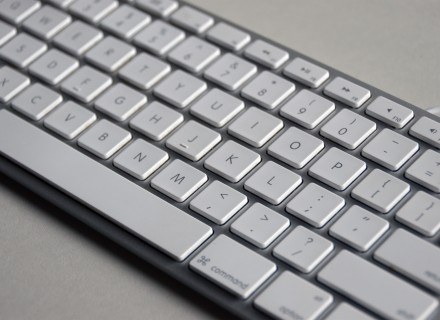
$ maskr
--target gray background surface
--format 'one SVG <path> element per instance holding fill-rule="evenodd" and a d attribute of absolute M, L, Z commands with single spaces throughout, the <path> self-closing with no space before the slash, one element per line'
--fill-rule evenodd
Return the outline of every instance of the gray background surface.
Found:
<path fill-rule="evenodd" d="M 189 291 L 76 221 L 63 215 L 55 208 L 40 201 L 19 186 L 0 175 L 0 319 L 216 319 L 228 317 L 221 310 L 195 296 Z M 363 1 L 353 0 L 191 0 L 190 2 L 201 6 L 254 31 L 299 51 L 422 108 L 440 105 L 440 0 L 367 0 Z"/>

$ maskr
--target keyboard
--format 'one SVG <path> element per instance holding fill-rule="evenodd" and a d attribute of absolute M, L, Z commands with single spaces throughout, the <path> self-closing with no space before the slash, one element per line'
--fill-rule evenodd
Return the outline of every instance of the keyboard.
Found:
<path fill-rule="evenodd" d="M 0 0 L 0 171 L 135 254 L 239 318 L 254 319 L 440 319 L 440 122 L 439 118 L 323 64 L 180 0 L 93 1 L 79 0 Z"/>

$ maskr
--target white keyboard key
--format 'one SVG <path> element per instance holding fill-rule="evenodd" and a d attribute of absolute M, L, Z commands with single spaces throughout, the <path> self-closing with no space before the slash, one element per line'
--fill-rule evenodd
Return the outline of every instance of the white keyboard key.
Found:
<path fill-rule="evenodd" d="M 290 224 L 290 222 L 287 218 L 264 206 L 259 203 L 255 203 L 243 213 L 242 213 L 240 217 L 231 224 L 231 231 L 261 249 L 265 248 L 271 244 Z"/>
<path fill-rule="evenodd" d="M 440 153 L 436 152 L 432 150 L 427 150 L 406 170 L 405 175 L 408 178 L 436 193 L 440 193 Z"/>
<path fill-rule="evenodd" d="M 286 103 L 283 106 L 280 110 L 280 115 L 308 129 L 313 129 L 326 118 L 335 110 L 335 104 L 332 102 L 308 90 L 302 90 Z"/>
<path fill-rule="evenodd" d="M 232 135 L 249 144 L 255 147 L 261 147 L 279 131 L 283 128 L 283 122 L 278 118 L 255 107 L 251 107 L 237 118 L 228 128 L 228 132 Z"/>
<path fill-rule="evenodd" d="M 78 145 L 102 159 L 108 159 L 116 152 L 132 139 L 131 133 L 104 119 L 99 121 L 84 133 L 78 140 Z"/>
<path fill-rule="evenodd" d="M 276 69 L 286 62 L 289 58 L 289 53 L 277 47 L 262 40 L 257 40 L 252 43 L 245 49 L 244 54 L 249 58 L 263 65 L 272 69 Z"/>
<path fill-rule="evenodd" d="M 426 236 L 431 237 L 440 231 L 440 200 L 422 191 L 419 191 L 402 207 L 398 211 L 395 216 L 397 220 L 415 230 Z"/>
<path fill-rule="evenodd" d="M 314 183 L 310 183 L 287 204 L 286 211 L 317 228 L 321 228 L 343 208 L 345 204 L 345 199 Z"/>
<path fill-rule="evenodd" d="M 134 38 L 134 42 L 138 45 L 144 49 L 149 51 L 157 55 L 163 55 L 174 47 L 179 43 L 185 38 L 185 33 L 181 30 L 163 21 L 159 20 L 155 20 L 155 21 L 137 34 Z"/>
<path fill-rule="evenodd" d="M 276 107 L 290 95 L 295 89 L 295 85 L 292 83 L 268 71 L 264 71 L 260 74 L 241 90 L 241 94 L 242 96 L 267 109 L 272 109 Z"/>
<path fill-rule="evenodd" d="M 134 58 L 119 70 L 118 74 L 121 78 L 139 88 L 140 89 L 147 90 L 168 74 L 171 70 L 170 65 L 146 53 L 140 53 Z"/>
<path fill-rule="evenodd" d="M 309 170 L 309 174 L 313 177 L 340 191 L 346 189 L 366 168 L 366 163 L 363 161 L 336 148 L 331 148 L 319 159 L 312 166 Z"/>
<path fill-rule="evenodd" d="M 217 224 L 221 225 L 225 223 L 241 209 L 248 201 L 246 196 L 217 180 L 213 182 L 195 197 L 190 204 L 190 209 L 198 213 Z"/>
<path fill-rule="evenodd" d="M 45 2 L 49 3 L 57 7 L 62 8 L 66 8 L 73 3 L 74 0 L 45 0 Z"/>
<path fill-rule="evenodd" d="M 5 60 L 11 63 L 20 68 L 23 68 L 27 66 L 47 50 L 47 45 L 43 42 L 25 33 L 19 33 L 16 37 L 11 40 L 0 49 L 0 58 Z"/>
<path fill-rule="evenodd" d="M 136 55 L 136 49 L 132 46 L 112 36 L 107 36 L 95 46 L 85 54 L 85 58 L 93 64 L 104 71 L 109 72 L 113 72 L 117 70 L 129 60 Z"/>
<path fill-rule="evenodd" d="M 157 141 L 161 140 L 177 127 L 184 119 L 182 114 L 156 101 L 154 101 L 136 115 L 130 122 L 130 127 L 143 134 L 153 140 Z"/>
<path fill-rule="evenodd" d="M 207 84 L 203 81 L 185 72 L 180 70 L 176 70 L 163 81 L 158 85 L 154 89 L 154 94 L 169 103 L 178 108 L 184 108 L 187 106 L 207 89 Z"/>
<path fill-rule="evenodd" d="M 268 147 L 267 152 L 274 157 L 282 161 L 295 168 L 299 169 L 303 167 L 319 153 L 324 147 L 323 141 L 301 130 L 294 127 L 291 127 L 280 136 Z"/>
<path fill-rule="evenodd" d="M 34 0 L 2 0 L 0 3 L 0 17 L 14 24 L 19 24 L 30 15 L 34 12 L 39 9 L 41 5 L 40 1 Z"/>
<path fill-rule="evenodd" d="M 360 201 L 378 211 L 382 213 L 386 213 L 396 206 L 410 190 L 409 184 L 393 176 L 378 169 L 374 169 L 371 173 L 360 182 L 351 192 L 352 197 Z"/>
<path fill-rule="evenodd" d="M 440 248 L 402 229 L 398 229 L 374 252 L 374 258 L 378 260 L 392 269 L 401 273 L 433 291 L 438 294 L 440 293 Z"/>
<path fill-rule="evenodd" d="M 439 149 L 440 149 L 440 122 L 438 122 L 426 117 L 421 117 L 410 129 L 409 133 L 413 136 Z"/>
<path fill-rule="evenodd" d="M 438 303 L 437 299 L 431 296 L 384 270 L 374 265 L 368 261 L 345 250 L 343 250 L 328 264 L 318 274 L 318 280 L 338 292 L 353 300 L 366 308 L 371 310 L 378 315 L 387 319 L 405 320 L 412 319 L 429 319 L 437 307 Z M 346 276 L 348 271 L 351 276 Z"/>
<path fill-rule="evenodd" d="M 201 172 L 188 164 L 176 159 L 167 166 L 154 177 L 151 181 L 151 186 L 174 200 L 178 202 L 183 202 L 203 185 L 208 179 L 205 173 Z"/>
<path fill-rule="evenodd" d="M 17 31 L 18 30 L 14 27 L 0 20 L 0 47 L 16 35 Z"/>
<path fill-rule="evenodd" d="M 145 95 L 140 93 L 121 83 L 118 83 L 112 87 L 104 93 L 95 101 L 94 105 L 96 109 L 108 115 L 114 119 L 118 121 L 124 121 L 137 111 L 141 107 L 148 101 Z"/>
<path fill-rule="evenodd" d="M 180 26 L 189 31 L 199 34 L 205 31 L 214 24 L 214 19 L 208 15 L 191 7 L 183 6 L 171 15 L 170 19 L 174 23 Z"/>
<path fill-rule="evenodd" d="M 113 164 L 120 169 L 139 180 L 144 180 L 162 166 L 169 158 L 168 154 L 164 151 L 149 143 L 141 139 L 137 139 L 116 156 L 113 161 Z"/>
<path fill-rule="evenodd" d="M 7 102 L 30 84 L 30 79 L 26 76 L 7 66 L 2 66 L 0 69 L 0 102 L 4 103 Z"/>
<path fill-rule="evenodd" d="M 223 126 L 235 117 L 240 111 L 244 109 L 244 102 L 230 95 L 221 90 L 214 88 L 193 104 L 190 110 L 192 114 L 201 119 L 209 124 L 218 128 Z"/>
<path fill-rule="evenodd" d="M 38 83 L 36 83 L 25 89 L 22 93 L 12 100 L 11 105 L 14 109 L 18 111 L 34 121 L 40 120 L 42 118 L 54 108 L 63 101 L 62 96 L 58 93 Z"/>
<path fill-rule="evenodd" d="M 65 50 L 74 55 L 79 56 L 84 53 L 98 42 L 103 38 L 103 32 L 81 21 L 76 20 L 55 36 L 53 40 L 55 44 Z"/>
<path fill-rule="evenodd" d="M 247 190 L 272 204 L 277 205 L 280 203 L 298 187 L 302 182 L 302 178 L 295 173 L 271 161 L 268 161 L 262 166 L 245 182 L 244 187 Z"/>
<path fill-rule="evenodd" d="M 358 108 L 371 97 L 371 93 L 369 90 L 362 87 L 352 82 L 347 80 L 340 77 L 335 77 L 324 89 L 324 94 L 337 100 L 351 107 Z"/>
<path fill-rule="evenodd" d="M 347 211 L 330 227 L 329 231 L 330 235 L 338 239 L 359 251 L 363 252 L 368 250 L 389 228 L 389 222 L 358 206 L 354 205 Z"/>
<path fill-rule="evenodd" d="M 200 71 L 208 65 L 215 59 L 220 55 L 220 50 L 215 46 L 195 36 L 191 36 L 174 48 L 168 55 L 168 59 L 174 63 L 186 69 L 191 72 L 196 73 Z"/>
<path fill-rule="evenodd" d="M 114 0 L 96 0 L 92 1 L 88 0 L 77 0 L 69 8 L 74 14 L 87 21 L 95 24 L 98 22 L 112 11 L 118 7 L 118 2 Z"/>
<path fill-rule="evenodd" d="M 128 5 L 123 4 L 110 14 L 101 21 L 101 26 L 108 31 L 119 37 L 127 40 L 133 37 L 137 33 L 150 23 L 151 17 L 143 12 Z"/>
<path fill-rule="evenodd" d="M 209 67 L 204 71 L 204 76 L 208 79 L 222 87 L 228 90 L 235 90 L 243 84 L 253 76 L 257 71 L 257 67 L 245 60 L 239 57 L 229 53 L 226 53 Z"/>
<path fill-rule="evenodd" d="M 349 304 L 344 302 L 338 305 L 325 319 L 326 320 L 339 320 L 346 319 L 367 320 L 374 320 L 374 318 L 373 318 L 361 311 L 355 308 Z"/>
<path fill-rule="evenodd" d="M 318 87 L 329 78 L 329 72 L 325 69 L 307 61 L 301 58 L 297 57 L 284 68 L 283 73 L 287 76 L 308 86 L 312 88 L 316 88 Z"/>
<path fill-rule="evenodd" d="M 395 128 L 399 129 L 404 127 L 414 116 L 414 112 L 410 109 L 403 106 L 382 96 L 378 96 L 372 103 L 370 103 L 366 109 L 366 113 L 377 119 L 382 121 L 387 124 Z"/>
<path fill-rule="evenodd" d="M 97 119 L 96 115 L 92 112 L 81 106 L 71 101 L 67 101 L 67 102 L 55 109 L 52 113 L 48 115 L 44 121 L 44 125 L 48 128 L 64 138 L 70 140 L 76 137 L 93 123 Z"/>
<path fill-rule="evenodd" d="M 262 160 L 259 154 L 254 152 L 231 140 L 230 139 L 205 160 L 204 166 L 209 170 L 221 176 L 231 182 L 238 182 L 258 164 Z"/>
<path fill-rule="evenodd" d="M 284 320 L 295 319 L 305 319 L 312 320 L 319 319 L 323 312 L 332 304 L 333 296 L 313 284 L 304 280 L 296 275 L 288 271 L 284 271 L 281 275 L 266 288 L 255 300 L 255 306 L 259 309 L 273 317 Z"/>
<path fill-rule="evenodd" d="M 173 0 L 136 0 L 136 4 L 141 8 L 146 10 L 151 13 L 161 17 L 166 17 L 172 13 L 172 12 L 178 8 L 178 2 Z"/>
<path fill-rule="evenodd" d="M 170 136 L 166 142 L 166 146 L 171 149 L 189 159 L 193 161 L 198 161 L 221 141 L 221 135 L 217 132 L 202 125 L 195 121 L 190 120 L 177 130 L 174 134 Z"/>
<path fill-rule="evenodd" d="M 274 248 L 273 252 L 274 256 L 295 268 L 304 273 L 308 273 L 315 269 L 333 250 L 334 246 L 332 242 L 302 226 L 298 226 L 288 235 Z"/>
<path fill-rule="evenodd" d="M 67 26 L 72 21 L 71 17 L 67 14 L 50 6 L 45 5 L 35 13 L 23 22 L 22 26 L 37 36 L 46 40 L 50 39 L 57 33 Z"/>
<path fill-rule="evenodd" d="M 88 66 L 83 66 L 61 83 L 61 89 L 67 93 L 71 95 L 82 102 L 87 103 L 91 101 L 106 89 L 112 84 L 112 78 Z"/>
<path fill-rule="evenodd" d="M 125 178 L 56 138 L 19 118 L 6 110 L 0 110 L 0 136 L 10 135 L 14 139 L 0 139 L 0 152 L 30 171 L 35 173 L 46 181 L 50 182 L 53 186 L 79 200 L 85 205 L 97 212 L 171 257 L 178 262 L 185 259 L 213 233 L 212 228 L 194 218 L 161 199 L 145 189 L 129 181 Z M 29 154 L 38 154 L 38 157 L 29 157 Z M 179 234 L 179 238 L 176 242 L 175 234 Z M 50 150 L 50 152 L 37 152 L 42 150 Z M 75 162 L 75 166 L 68 165 Z M 126 210 L 129 203 L 130 210 Z"/>
<path fill-rule="evenodd" d="M 320 134 L 341 145 L 344 147 L 352 150 L 356 148 L 376 130 L 376 124 L 372 121 L 349 110 L 344 109 L 326 123 L 320 130 Z"/>
<path fill-rule="evenodd" d="M 235 295 L 243 299 L 247 298 L 276 271 L 276 265 L 262 256 L 224 235 L 220 235 L 198 253 L 190 262 L 190 268 Z"/>
<path fill-rule="evenodd" d="M 222 46 L 227 49 L 235 51 L 239 50 L 249 43 L 251 39 L 250 35 L 230 25 L 223 22 L 218 22 L 215 26 L 208 30 L 206 37 L 210 40 Z"/>
<path fill-rule="evenodd" d="M 362 155 L 372 160 L 390 170 L 395 171 L 399 169 L 418 151 L 419 147 L 418 143 L 414 142 L 413 140 L 409 139 L 404 136 L 389 129 L 383 129 L 380 133 L 373 138 L 362 150 Z"/>

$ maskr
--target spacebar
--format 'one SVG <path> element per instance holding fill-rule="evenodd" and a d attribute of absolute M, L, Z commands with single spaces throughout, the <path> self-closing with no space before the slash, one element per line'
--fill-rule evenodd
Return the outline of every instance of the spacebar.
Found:
<path fill-rule="evenodd" d="M 38 128 L 30 124 L 6 110 L 0 110 L 0 153 L 86 205 L 170 256 L 176 260 L 182 261 L 206 240 L 212 233 L 212 229 L 208 226 L 116 173 Z"/>

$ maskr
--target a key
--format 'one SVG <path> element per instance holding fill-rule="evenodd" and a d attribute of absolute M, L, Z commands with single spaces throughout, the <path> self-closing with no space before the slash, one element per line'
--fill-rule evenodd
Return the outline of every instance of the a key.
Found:
<path fill-rule="evenodd" d="M 0 58 L 5 60 L 20 68 L 23 68 L 27 66 L 47 50 L 47 45 L 43 42 L 25 33 L 20 33 L 11 40 L 0 49 Z"/>
<path fill-rule="evenodd" d="M 380 96 L 370 103 L 366 109 L 366 113 L 379 120 L 393 127 L 398 129 L 402 128 L 414 117 L 414 113 L 412 110 L 401 105 L 384 97 Z"/>
<path fill-rule="evenodd" d="M 295 89 L 295 85 L 292 83 L 268 71 L 264 71 L 260 74 L 242 89 L 241 94 L 242 96 L 267 109 L 272 109 L 276 107 L 290 95 Z"/>
<path fill-rule="evenodd" d="M 54 44 L 58 46 L 64 50 L 76 56 L 80 56 L 92 47 L 103 38 L 103 32 L 81 21 L 77 20 L 58 33 L 53 39 Z"/>
<path fill-rule="evenodd" d="M 51 38 L 69 24 L 70 24 L 72 20 L 70 16 L 67 14 L 50 6 L 45 5 L 41 8 L 35 13 L 23 22 L 22 26 L 37 36 L 43 39 L 47 40 Z"/>
<path fill-rule="evenodd" d="M 337 256 L 318 273 L 318 280 L 338 292 L 351 299 L 380 316 L 387 319 L 405 320 L 412 319 L 428 319 L 433 313 L 438 305 L 437 299 L 431 296 L 384 270 L 378 267 L 358 256 L 343 249 Z M 348 272 L 351 276 L 346 276 Z"/>
<path fill-rule="evenodd" d="M 61 89 L 82 102 L 87 103 L 91 101 L 106 89 L 112 84 L 112 78 L 88 66 L 83 66 L 61 83 Z"/>
<path fill-rule="evenodd" d="M 132 139 L 131 133 L 104 119 L 95 124 L 82 135 L 78 140 L 78 145 L 102 159 L 108 159 Z"/>
<path fill-rule="evenodd" d="M 219 22 L 206 33 L 206 37 L 213 42 L 225 48 L 230 50 L 237 51 L 241 49 L 250 42 L 251 38 L 249 34 L 242 31 L 230 25 L 223 22 Z"/>
<path fill-rule="evenodd" d="M 344 147 L 352 150 L 356 148 L 376 130 L 376 124 L 372 121 L 349 110 L 344 109 L 326 123 L 320 130 L 320 134 L 343 146 Z"/>
<path fill-rule="evenodd" d="M 298 187 L 302 182 L 302 178 L 295 173 L 271 161 L 268 161 L 262 166 L 245 182 L 244 187 L 247 190 L 272 204 L 277 205 L 280 203 Z"/>
<path fill-rule="evenodd" d="M 302 83 L 312 88 L 317 88 L 329 78 L 329 72 L 325 69 L 314 64 L 301 58 L 297 57 L 284 68 L 283 72 L 286 76 Z"/>
<path fill-rule="evenodd" d="M 239 211 L 248 201 L 246 196 L 217 180 L 213 182 L 195 197 L 190 203 L 190 209 L 198 213 L 217 224 L 221 225 L 225 223 Z"/>
<path fill-rule="evenodd" d="M 62 8 L 66 8 L 73 3 L 74 0 L 45 0 L 45 2 L 49 3 L 57 7 Z"/>
<path fill-rule="evenodd" d="M 231 140 L 230 139 L 205 160 L 204 166 L 209 170 L 221 176 L 231 182 L 238 182 L 258 164 L 261 160 L 261 156 L 257 153 L 254 152 Z"/>
<path fill-rule="evenodd" d="M 259 203 L 255 203 L 248 209 L 236 220 L 231 224 L 231 231 L 259 248 L 265 248 L 273 242 L 290 224 L 290 222 L 287 218 L 264 206 Z"/>
<path fill-rule="evenodd" d="M 121 83 L 118 83 L 104 93 L 95 101 L 94 105 L 96 109 L 108 115 L 114 119 L 118 121 L 124 121 L 137 111 L 141 107 L 148 101 L 145 95 L 140 93 Z"/>
<path fill-rule="evenodd" d="M 359 251 L 363 252 L 368 250 L 389 228 L 389 222 L 358 206 L 354 205 L 339 218 L 329 229 L 329 233 L 334 237 L 349 245 Z"/>
<path fill-rule="evenodd" d="M 92 1 L 88 0 L 76 0 L 69 8 L 70 11 L 81 18 L 87 21 L 95 24 L 99 22 L 103 18 L 118 7 L 118 2 L 114 0 L 96 0 Z"/>
<path fill-rule="evenodd" d="M 324 89 L 324 94 L 337 100 L 353 108 L 358 108 L 366 102 L 370 98 L 371 94 L 369 90 L 358 85 L 352 82 L 347 80 L 340 77 L 335 77 Z"/>
<path fill-rule="evenodd" d="M 360 182 L 351 192 L 352 197 L 362 202 L 376 210 L 382 213 L 388 213 L 396 204 L 400 202 L 403 198 L 410 190 L 409 184 L 386 173 L 378 169 L 374 169 L 371 173 Z"/>
<path fill-rule="evenodd" d="M 94 113 L 79 105 L 71 101 L 67 101 L 67 102 L 57 108 L 50 114 L 46 117 L 44 121 L 44 125 L 48 128 L 64 138 L 69 140 L 73 139 L 77 136 L 92 124 L 96 121 L 97 117 Z"/>
<path fill-rule="evenodd" d="M 0 2 L 0 18 L 4 19 L 16 25 L 20 24 L 20 23 L 34 12 L 39 9 L 41 5 L 40 1 L 34 0 L 4 0 Z"/>
<path fill-rule="evenodd" d="M 158 85 L 154 89 L 154 94 L 169 103 L 178 108 L 184 108 L 187 106 L 207 89 L 207 84 L 203 81 L 187 73 L 180 70 L 176 70 L 163 81 Z"/>
<path fill-rule="evenodd" d="M 190 110 L 191 113 L 209 124 L 218 128 L 223 126 L 235 117 L 240 111 L 244 109 L 244 102 L 233 96 L 228 94 L 221 90 L 214 88 L 193 104 Z"/>
<path fill-rule="evenodd" d="M 198 170 L 188 164 L 176 159 L 167 166 L 151 180 L 151 186 L 177 202 L 183 202 L 205 183 L 208 179 L 205 173 Z"/>
<path fill-rule="evenodd" d="M 101 21 L 101 26 L 108 31 L 121 38 L 126 39 L 130 39 L 137 33 L 150 23 L 151 17 L 147 14 L 126 4 L 120 6 Z"/>
<path fill-rule="evenodd" d="M 413 136 L 439 149 L 440 149 L 440 122 L 438 122 L 426 117 L 422 117 L 410 128 L 409 133 Z"/>
<path fill-rule="evenodd" d="M 188 6 L 183 6 L 171 15 L 170 19 L 174 23 L 182 27 L 187 30 L 197 34 L 203 33 L 205 31 L 214 24 L 214 19 L 208 15 Z"/>
<path fill-rule="evenodd" d="M 294 127 L 291 127 L 281 135 L 268 147 L 267 152 L 274 157 L 282 161 L 295 168 L 299 169 L 303 167 L 317 155 L 324 147 L 323 141 L 301 130 Z"/>
<path fill-rule="evenodd" d="M 191 72 L 196 73 L 200 71 L 212 62 L 216 58 L 220 55 L 220 50 L 215 46 L 195 36 L 191 36 L 181 43 L 168 54 L 168 59 L 178 65 L 186 69 Z"/>
<path fill-rule="evenodd" d="M 261 147 L 279 131 L 283 126 L 283 122 L 279 119 L 255 107 L 251 107 L 233 122 L 228 128 L 228 132 L 232 135 L 249 144 L 255 147 Z"/>
<path fill-rule="evenodd" d="M 18 30 L 14 27 L 0 20 L 0 47 L 16 35 L 17 31 Z"/>
<path fill-rule="evenodd" d="M 397 220 L 415 230 L 426 236 L 431 237 L 440 232 L 440 200 L 422 191 L 418 191 L 403 207 L 401 207 L 395 216 Z"/>
<path fill-rule="evenodd" d="M 47 83 L 51 85 L 56 85 L 64 79 L 75 70 L 80 66 L 79 61 L 68 55 L 62 52 L 57 49 L 50 49 L 28 67 L 29 72 L 36 76 Z"/>
<path fill-rule="evenodd" d="M 174 134 L 170 136 L 166 142 L 166 146 L 187 158 L 193 161 L 198 161 L 221 141 L 221 135 L 217 132 L 202 125 L 195 121 L 191 120 L 177 130 Z"/>
<path fill-rule="evenodd" d="M 130 122 L 130 127 L 152 139 L 152 140 L 159 141 L 165 137 L 181 123 L 183 122 L 183 118 L 182 114 L 156 101 L 151 103 L 134 117 Z"/>
<path fill-rule="evenodd" d="M 244 54 L 249 58 L 263 65 L 272 69 L 276 69 L 285 63 L 289 58 L 289 54 L 288 52 L 266 42 L 262 40 L 257 40 L 252 43 L 244 50 Z"/>
<path fill-rule="evenodd" d="M 149 143 L 141 139 L 137 139 L 116 156 L 113 161 L 113 164 L 120 169 L 139 180 L 144 180 L 162 166 L 169 158 L 168 154 L 164 151 Z"/>
<path fill-rule="evenodd" d="M 54 108 L 63 101 L 62 96 L 58 93 L 38 83 L 36 83 L 25 89 L 22 93 L 12 100 L 11 105 L 14 109 L 18 111 L 34 121 L 40 120 Z"/>
<path fill-rule="evenodd" d="M 151 13 L 163 18 L 168 16 L 169 15 L 178 8 L 178 2 L 173 0 L 136 0 L 136 4 L 141 8 L 146 10 Z"/>
<path fill-rule="evenodd" d="M 331 148 L 317 161 L 310 167 L 309 172 L 310 175 L 337 190 L 345 190 L 351 183 L 357 179 L 366 168 L 366 163 L 363 161 L 336 148 Z"/>
<path fill-rule="evenodd" d="M 140 53 L 119 70 L 118 75 L 124 80 L 134 85 L 140 89 L 147 90 L 154 85 L 171 71 L 170 65 L 146 53 Z"/>
<path fill-rule="evenodd" d="M 405 171 L 405 176 L 411 180 L 416 182 L 421 185 L 436 193 L 440 193 L 440 153 L 436 152 L 432 150 L 427 150 Z"/>
<path fill-rule="evenodd" d="M 402 229 L 398 229 L 374 252 L 374 258 L 391 268 L 410 278 L 438 294 L 440 293 L 440 248 Z"/>
<path fill-rule="evenodd" d="M 7 102 L 30 84 L 30 79 L 26 76 L 19 72 L 13 69 L 8 66 L 2 66 L 0 69 L 0 102 L 4 103 Z"/>
<path fill-rule="evenodd" d="M 315 269 L 333 250 L 334 246 L 332 242 L 302 226 L 298 226 L 291 232 L 274 248 L 273 253 L 274 256 L 295 268 L 304 273 L 308 273 Z"/>
<path fill-rule="evenodd" d="M 245 60 L 239 57 L 229 53 L 226 53 L 209 67 L 205 70 L 204 75 L 207 79 L 228 90 L 235 90 L 243 84 L 253 76 L 257 71 L 257 67 Z"/>
<path fill-rule="evenodd" d="M 288 271 L 284 271 L 281 275 L 266 288 L 255 300 L 255 306 L 259 309 L 273 317 L 279 319 L 318 319 L 322 314 L 331 304 L 333 300 L 332 295 L 311 283 Z"/>
<path fill-rule="evenodd" d="M 317 228 L 321 228 L 343 208 L 345 204 L 345 199 L 314 183 L 310 183 L 293 198 L 286 206 L 286 211 Z"/>
<path fill-rule="evenodd" d="M 329 320 L 354 319 L 359 320 L 374 320 L 374 318 L 373 318 L 349 304 L 345 302 L 338 304 L 338 306 L 324 319 Z"/>

